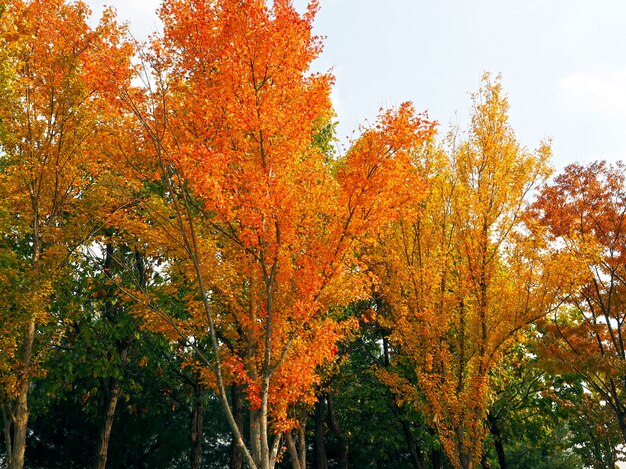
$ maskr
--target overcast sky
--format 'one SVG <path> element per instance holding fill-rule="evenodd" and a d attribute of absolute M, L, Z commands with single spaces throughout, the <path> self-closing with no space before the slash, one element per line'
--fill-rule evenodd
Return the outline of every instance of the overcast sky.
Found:
<path fill-rule="evenodd" d="M 411 99 L 418 110 L 428 110 L 430 117 L 440 122 L 440 129 L 445 132 L 451 122 L 467 123 L 470 103 L 469 93 L 477 90 L 483 71 L 502 74 L 504 88 L 510 99 L 512 124 L 523 144 L 534 149 L 542 138 L 552 137 L 555 162 L 558 168 L 575 161 L 586 162 L 598 159 L 626 160 L 626 0 L 430 0 L 321 0 L 321 9 L 316 22 L 316 33 L 326 37 L 324 53 L 316 65 L 317 69 L 332 69 L 337 79 L 333 97 L 340 124 L 339 137 L 349 136 L 363 122 L 374 119 L 379 108 L 397 105 Z M 87 0 L 97 17 L 104 2 L 117 8 L 120 20 L 129 20 L 133 34 L 142 39 L 159 24 L 155 13 L 159 0 Z M 295 0 L 296 7 L 303 8 L 307 0 Z"/>

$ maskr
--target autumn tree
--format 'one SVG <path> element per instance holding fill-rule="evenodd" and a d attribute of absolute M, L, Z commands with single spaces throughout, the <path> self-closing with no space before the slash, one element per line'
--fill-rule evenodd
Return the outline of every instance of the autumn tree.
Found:
<path fill-rule="evenodd" d="M 548 256 L 540 242 L 522 224 L 522 217 L 531 193 L 549 174 L 549 148 L 544 144 L 535 152 L 530 152 L 519 144 L 508 121 L 508 103 L 500 83 L 486 75 L 478 93 L 474 94 L 470 127 L 466 137 L 460 139 L 453 133 L 448 139 L 448 151 L 433 147 L 429 160 L 430 189 L 424 203 L 416 207 L 412 215 L 392 225 L 389 233 L 380 239 L 378 252 L 372 255 L 371 264 L 380 279 L 380 291 L 390 312 L 382 323 L 393 330 L 392 337 L 398 354 L 410 358 L 418 377 L 418 388 L 428 403 L 427 410 L 450 460 L 458 467 L 471 468 L 480 460 L 485 429 L 483 424 L 490 396 L 490 375 L 503 353 L 515 340 L 519 331 L 554 307 L 563 269 L 553 256 Z M 390 376 L 390 386 L 396 386 L 395 378 Z"/>
<path fill-rule="evenodd" d="M 586 166 L 575 164 L 568 166 L 551 184 L 544 187 L 533 209 L 547 231 L 546 235 L 560 249 L 586 261 L 581 267 L 582 282 L 576 288 L 569 291 L 568 301 L 569 307 L 560 310 L 546 322 L 546 337 L 544 354 L 556 370 L 579 374 L 596 397 L 611 408 L 620 432 L 626 442 L 626 403 L 624 399 L 626 371 L 626 350 L 623 339 L 626 318 L 624 306 L 626 300 L 624 260 L 626 253 L 626 182 L 623 163 L 611 165 L 605 162 L 597 162 Z"/>
<path fill-rule="evenodd" d="M 189 295 L 189 320 L 197 324 L 195 335 L 208 330 L 213 350 L 201 366 L 207 383 L 217 388 L 236 441 L 250 467 L 273 468 L 282 438 L 299 425 L 293 413 L 296 403 L 314 404 L 315 367 L 335 356 L 335 344 L 348 326 L 333 318 L 332 306 L 348 302 L 362 291 L 363 276 L 353 252 L 356 241 L 398 214 L 397 208 L 420 192 L 421 183 L 411 163 L 410 152 L 430 136 L 431 125 L 408 105 L 382 114 L 376 127 L 366 131 L 339 162 L 328 158 L 314 141 L 332 116 L 329 94 L 332 76 L 308 72 L 311 63 L 321 51 L 321 41 L 310 33 L 317 6 L 313 1 L 302 15 L 287 1 L 274 1 L 271 6 L 260 0 L 206 2 L 197 0 L 168 0 L 160 9 L 165 34 L 154 42 L 151 57 L 154 80 L 145 93 L 129 91 L 125 97 L 143 129 L 138 145 L 143 155 L 137 166 L 156 168 L 141 174 L 163 185 L 162 195 L 173 210 L 173 219 L 155 220 L 178 263 L 170 265 L 173 273 L 195 283 L 195 293 Z M 247 448 L 226 396 L 229 381 L 243 387 L 250 413 Z M 157 316 L 167 334 L 185 333 L 181 326 L 172 331 L 172 323 L 162 309 Z M 303 461 L 302 455 L 290 454 L 295 467 Z M 150 317 L 159 308 L 149 307 L 145 316 Z"/>
<path fill-rule="evenodd" d="M 0 241 L 2 269 L 0 343 L 3 351 L 0 377 L 6 448 L 10 469 L 23 467 L 28 414 L 28 391 L 31 378 L 40 373 L 38 356 L 46 348 L 37 342 L 41 329 L 49 320 L 49 309 L 56 280 L 61 277 L 73 251 L 87 240 L 105 215 L 99 212 L 107 198 L 104 192 L 95 193 L 103 159 L 102 133 L 107 127 L 117 83 L 114 78 L 124 80 L 129 76 L 128 58 L 131 48 L 122 38 L 123 32 L 116 24 L 109 10 L 94 30 L 87 25 L 88 9 L 82 2 L 68 4 L 61 0 L 16 0 L 0 4 L 0 60 L 2 93 L 0 97 L 0 195 L 2 199 Z"/>

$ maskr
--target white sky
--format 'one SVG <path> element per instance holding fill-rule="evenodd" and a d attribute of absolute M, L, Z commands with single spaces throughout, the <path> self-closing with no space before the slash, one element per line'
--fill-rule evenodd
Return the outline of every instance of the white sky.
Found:
<path fill-rule="evenodd" d="M 470 102 L 469 93 L 477 89 L 483 72 L 502 73 L 504 89 L 510 97 L 512 123 L 520 140 L 530 148 L 535 148 L 541 138 L 552 137 L 556 167 L 576 161 L 587 162 L 597 159 L 626 160 L 626 1 L 618 0 L 385 0 L 321 0 L 321 9 L 316 22 L 316 32 L 326 37 L 324 53 L 316 65 L 317 69 L 333 69 L 336 79 L 333 97 L 340 124 L 339 137 L 346 137 L 368 119 L 373 121 L 379 108 L 397 105 L 406 100 L 412 100 L 418 110 L 428 110 L 430 117 L 439 121 L 444 133 L 451 122 L 467 123 Z M 115 6 L 121 20 L 129 20 L 135 37 L 143 38 L 159 24 L 155 14 L 159 0 L 87 0 L 97 17 L 103 3 Z M 303 8 L 307 0 L 294 0 L 297 8 Z"/>

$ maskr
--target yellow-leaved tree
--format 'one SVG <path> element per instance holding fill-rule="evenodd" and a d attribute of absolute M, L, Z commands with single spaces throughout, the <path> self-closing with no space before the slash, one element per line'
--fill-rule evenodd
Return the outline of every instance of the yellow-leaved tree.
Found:
<path fill-rule="evenodd" d="M 66 271 L 73 252 L 90 238 L 105 217 L 108 198 L 98 180 L 106 165 L 105 134 L 109 124 L 115 117 L 114 97 L 119 81 L 130 77 L 129 57 L 133 47 L 124 40 L 124 33 L 109 10 L 95 29 L 87 25 L 89 10 L 83 2 L 68 3 L 63 0 L 16 0 L 0 3 L 0 196 L 2 200 L 0 211 L 0 359 L 0 391 L 8 465 L 12 469 L 23 468 L 28 418 L 28 395 L 31 378 L 41 373 L 38 356 L 46 350 L 45 344 L 37 342 L 43 336 L 41 330 L 49 321 L 55 283 Z"/>
<path fill-rule="evenodd" d="M 391 225 L 371 258 L 372 269 L 380 279 L 379 292 L 384 301 L 380 303 L 386 310 L 378 312 L 379 320 L 390 330 L 397 356 L 407 357 L 417 375 L 417 387 L 429 416 L 451 461 L 456 467 L 471 468 L 481 459 L 486 408 L 490 397 L 490 376 L 503 353 L 516 339 L 520 331 L 555 306 L 566 264 L 552 255 L 523 220 L 532 191 L 549 175 L 550 148 L 543 143 L 536 152 L 529 152 L 519 144 L 508 121 L 508 102 L 498 81 L 485 75 L 479 92 L 473 95 L 473 108 L 469 130 L 465 138 L 449 135 L 447 149 L 433 148 L 427 158 L 428 196 L 410 215 Z M 402 396 L 406 383 L 382 372 L 385 380 Z"/>

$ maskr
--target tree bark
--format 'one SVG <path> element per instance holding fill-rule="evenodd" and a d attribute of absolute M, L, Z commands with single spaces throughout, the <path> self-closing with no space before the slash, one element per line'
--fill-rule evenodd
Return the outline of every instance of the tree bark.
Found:
<path fill-rule="evenodd" d="M 197 383 L 194 387 L 193 407 L 191 416 L 190 429 L 191 455 L 191 469 L 200 469 L 202 456 L 203 429 L 204 425 L 204 407 L 202 404 L 203 385 Z"/>
<path fill-rule="evenodd" d="M 28 402 L 28 394 L 30 379 L 30 368 L 36 328 L 36 316 L 35 311 L 31 311 L 24 337 L 21 359 L 21 372 L 19 389 L 17 398 L 13 408 L 12 420 L 13 426 L 11 457 L 8 463 L 8 469 L 22 469 L 24 465 L 28 419 L 29 415 Z M 40 227 L 38 215 L 38 201 L 35 197 L 32 202 L 34 215 L 33 224 L 33 250 L 31 264 L 31 268 L 34 274 L 34 280 L 30 287 L 30 292 L 36 296 L 39 292 L 39 283 L 37 276 L 40 258 L 42 254 L 42 241 L 40 235 Z"/>
<path fill-rule="evenodd" d="M 349 462 L 348 461 L 349 449 L 349 445 L 347 440 L 341 431 L 337 422 L 334 407 L 334 402 L 331 394 L 326 395 L 328 414 L 328 421 L 333 431 L 339 440 L 341 447 L 341 451 L 339 465 L 340 469 L 348 469 Z"/>
<path fill-rule="evenodd" d="M 94 467 L 96 469 L 105 469 L 108 456 L 109 442 L 116 410 L 117 403 L 119 399 L 121 388 L 119 381 L 120 380 L 114 379 L 107 401 L 106 412 L 103 424 L 101 431 L 96 460 Z"/>
<path fill-rule="evenodd" d="M 488 427 L 493 437 L 495 447 L 499 464 L 501 469 L 508 469 L 508 466 L 505 452 L 504 450 L 502 437 L 497 418 L 490 412 L 489 412 L 487 416 Z"/>
<path fill-rule="evenodd" d="M 2 415 L 3 429 L 5 440 L 6 461 L 11 461 L 11 453 L 12 447 L 11 434 L 12 424 L 11 419 L 12 413 L 9 402 L 2 401 L 1 405 Z"/>
<path fill-rule="evenodd" d="M 474 465 L 472 460 L 471 455 L 464 451 L 460 452 L 459 456 L 460 466 L 461 469 L 473 469 Z"/>
<path fill-rule="evenodd" d="M 626 413 L 622 410 L 623 408 L 618 396 L 614 399 L 617 404 L 615 412 L 617 417 L 619 427 L 623 438 L 623 442 L 626 443 Z M 613 380 L 611 380 L 611 384 L 613 384 Z M 626 382 L 626 377 L 623 381 Z M 616 388 L 615 384 L 613 387 Z"/>
<path fill-rule="evenodd" d="M 291 431 L 285 433 L 285 437 L 292 467 L 292 469 L 306 469 L 306 436 L 305 427 L 306 415 L 302 420 L 300 427 L 296 429 L 297 441 L 294 437 Z"/>
<path fill-rule="evenodd" d="M 457 427 L 457 437 L 458 443 L 457 454 L 461 469 L 473 469 L 474 466 L 471 452 L 471 448 L 467 448 L 463 443 L 463 436 L 461 428 Z"/>
<path fill-rule="evenodd" d="M 251 455 L 256 465 L 260 467 L 261 463 L 261 413 L 259 409 L 250 409 L 250 416 L 249 431 L 250 437 Z"/>
<path fill-rule="evenodd" d="M 33 314 L 29 321 L 25 334 L 21 360 L 22 373 L 20 386 L 12 417 L 13 423 L 13 430 L 11 454 L 11 459 L 9 460 L 8 469 L 22 469 L 24 465 L 24 458 L 25 454 L 27 429 L 29 413 L 28 404 L 28 392 L 30 380 L 30 365 L 35 334 L 36 322 Z"/>
<path fill-rule="evenodd" d="M 106 410 L 101 430 L 94 469 L 105 469 L 108 457 L 109 444 L 118 401 L 121 391 L 121 384 L 119 379 L 111 377 L 106 404 Z M 107 243 L 106 246 L 103 269 L 106 279 L 106 295 L 104 307 L 104 318 L 112 324 L 116 324 L 119 320 L 118 316 L 119 312 L 114 305 L 113 299 L 116 287 L 110 281 L 113 276 L 114 248 L 111 243 Z M 129 347 L 127 342 L 118 341 L 116 347 L 123 365 L 126 361 Z"/>
<path fill-rule="evenodd" d="M 298 429 L 298 453 L 299 457 L 300 465 L 302 469 L 306 469 L 306 430 L 305 432 L 306 419 L 306 415 L 302 420 L 301 426 Z"/>
<path fill-rule="evenodd" d="M 314 420 L 315 424 L 314 441 L 314 457 L 316 469 L 328 469 L 328 465 L 325 441 L 325 395 L 320 395 L 315 405 L 315 409 Z"/>
<path fill-rule="evenodd" d="M 444 467 L 444 459 L 443 452 L 441 448 L 433 448 L 431 451 L 431 461 L 433 469 L 443 469 Z"/>
<path fill-rule="evenodd" d="M 412 434 L 409 423 L 401 416 L 398 408 L 398 413 L 397 415 L 402 427 L 405 440 L 411 459 L 414 469 L 423 469 L 423 464 L 420 458 L 415 441 Z M 395 403 L 394 401 L 394 406 L 397 407 Z"/>
<path fill-rule="evenodd" d="M 237 385 L 233 384 L 231 387 L 231 403 L 233 410 L 233 416 L 240 432 L 243 433 L 244 418 L 243 403 L 241 391 Z M 241 448 L 237 445 L 235 436 L 233 435 L 230 451 L 230 462 L 229 469 L 243 469 L 243 454 Z"/>
<path fill-rule="evenodd" d="M 287 445 L 288 452 L 290 456 L 291 465 L 292 469 L 305 469 L 300 467 L 300 461 L 297 449 L 291 432 L 289 431 L 285 433 L 285 437 Z"/>

